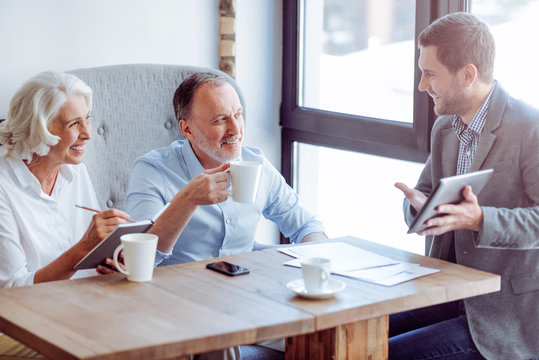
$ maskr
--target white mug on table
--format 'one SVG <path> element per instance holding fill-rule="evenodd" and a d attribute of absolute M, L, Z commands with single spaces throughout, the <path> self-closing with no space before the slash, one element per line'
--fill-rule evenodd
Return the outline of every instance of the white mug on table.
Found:
<path fill-rule="evenodd" d="M 121 243 L 116 249 L 113 256 L 114 263 L 118 271 L 126 275 L 128 280 L 138 282 L 151 281 L 153 273 L 158 236 L 153 234 L 139 233 L 121 235 Z M 124 265 L 127 271 L 123 270 L 118 262 L 118 255 L 123 248 Z"/>
<path fill-rule="evenodd" d="M 314 257 L 311 257 L 301 260 L 301 266 L 305 288 L 308 293 L 315 294 L 323 293 L 327 288 L 331 272 L 331 262 L 328 258 Z"/>
<path fill-rule="evenodd" d="M 232 197 L 235 202 L 252 203 L 255 201 L 262 169 L 262 163 L 246 161 L 231 161 L 229 170 L 232 184 Z"/>

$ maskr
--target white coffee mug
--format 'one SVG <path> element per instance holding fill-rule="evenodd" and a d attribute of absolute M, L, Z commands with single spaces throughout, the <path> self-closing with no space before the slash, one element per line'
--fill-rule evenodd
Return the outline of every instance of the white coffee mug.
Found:
<path fill-rule="evenodd" d="M 257 192 L 262 168 L 262 163 L 245 161 L 232 161 L 230 164 L 230 172 L 232 187 L 232 197 L 235 202 L 250 203 L 255 202 Z"/>
<path fill-rule="evenodd" d="M 301 266 L 305 288 L 308 293 L 316 294 L 324 292 L 327 288 L 331 272 L 331 262 L 328 258 L 314 257 L 311 257 L 301 260 Z"/>
<path fill-rule="evenodd" d="M 114 263 L 118 271 L 126 275 L 129 281 L 141 282 L 150 281 L 152 278 L 153 273 L 158 236 L 153 234 L 139 233 L 133 233 L 120 236 L 121 243 L 115 250 L 113 257 Z M 123 248 L 124 265 L 127 271 L 123 270 L 118 262 L 118 255 Z"/>

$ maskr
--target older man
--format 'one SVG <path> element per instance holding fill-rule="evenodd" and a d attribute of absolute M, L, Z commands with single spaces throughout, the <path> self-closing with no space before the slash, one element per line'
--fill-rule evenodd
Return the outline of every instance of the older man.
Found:
<path fill-rule="evenodd" d="M 261 215 L 278 224 L 282 232 L 294 242 L 325 238 L 323 226 L 314 216 L 301 206 L 298 196 L 286 183 L 283 178 L 258 149 L 243 146 L 244 132 L 243 109 L 237 93 L 224 77 L 210 73 L 195 73 L 183 81 L 175 92 L 173 103 L 180 130 L 186 139 L 173 142 L 169 147 L 157 149 L 137 159 L 132 172 L 126 203 L 127 212 L 135 219 L 149 219 L 169 201 L 170 205 L 150 231 L 159 235 L 158 258 L 162 265 L 181 263 L 252 251 L 256 227 Z M 229 196 L 228 162 L 237 159 L 263 163 L 259 188 L 255 203 L 249 204 L 234 202 Z"/>
<path fill-rule="evenodd" d="M 419 35 L 420 53 L 419 64 L 422 74 L 419 90 L 428 92 L 434 101 L 434 109 L 438 117 L 432 130 L 431 153 L 415 189 L 410 189 L 403 184 L 396 184 L 406 194 L 405 211 L 407 222 L 421 209 L 427 197 L 442 177 L 483 169 L 494 168 L 494 175 L 480 194 L 476 195 L 470 187 L 465 187 L 461 204 L 439 206 L 438 211 L 442 216 L 429 219 L 424 235 L 434 236 L 428 255 L 502 275 L 501 292 L 456 302 L 390 316 L 389 359 L 529 359 L 539 357 L 539 169 L 539 112 L 510 96 L 493 78 L 494 40 L 487 26 L 469 13 L 454 13 L 437 20 Z"/>
<path fill-rule="evenodd" d="M 173 103 L 180 130 L 186 139 L 173 142 L 169 147 L 157 149 L 137 159 L 132 172 L 126 203 L 127 212 L 135 219 L 149 219 L 170 201 L 169 206 L 158 219 L 150 231 L 159 236 L 157 259 L 160 265 L 175 264 L 247 252 L 253 249 L 256 227 L 261 216 L 278 224 L 282 233 L 293 242 L 307 241 L 326 238 L 322 224 L 310 213 L 301 206 L 298 196 L 286 183 L 281 175 L 257 148 L 243 146 L 244 130 L 243 108 L 237 93 L 224 77 L 210 73 L 195 73 L 183 81 L 175 92 Z M 251 204 L 235 202 L 229 197 L 229 178 L 227 170 L 231 160 L 244 160 L 262 163 L 262 172 L 256 201 Z M 232 359 L 234 355 L 229 353 L 225 355 Z M 273 354 L 280 358 L 283 354 Z"/>

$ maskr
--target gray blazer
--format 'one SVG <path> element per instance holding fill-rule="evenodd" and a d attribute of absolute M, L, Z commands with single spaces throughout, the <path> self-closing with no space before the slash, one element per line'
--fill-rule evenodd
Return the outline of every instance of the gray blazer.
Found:
<path fill-rule="evenodd" d="M 433 237 L 429 256 L 448 260 L 449 248 L 454 238 L 457 263 L 501 275 L 501 291 L 465 300 L 467 317 L 473 341 L 486 359 L 529 359 L 539 357 L 539 115 L 538 111 L 513 98 L 498 84 L 492 94 L 486 121 L 470 171 L 493 168 L 494 174 L 477 198 L 485 216 L 479 232 L 460 230 Z M 440 116 L 434 125 L 431 137 L 431 152 L 416 188 L 428 196 L 440 178 L 455 175 L 459 145 L 451 124 L 451 116 Z M 406 222 L 410 224 L 414 213 L 406 199 L 404 205 Z"/>

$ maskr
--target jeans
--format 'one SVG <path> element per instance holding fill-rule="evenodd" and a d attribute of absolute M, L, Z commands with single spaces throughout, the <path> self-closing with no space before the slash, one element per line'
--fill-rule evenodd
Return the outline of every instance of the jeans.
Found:
<path fill-rule="evenodd" d="M 258 345 L 251 345 L 249 346 L 240 346 L 241 360 L 284 360 L 286 355 L 282 352 L 262 346 Z"/>
<path fill-rule="evenodd" d="M 472 341 L 464 310 L 463 302 L 458 301 L 390 315 L 389 321 L 389 360 L 414 360 L 425 359 L 448 360 L 484 360 Z"/>

